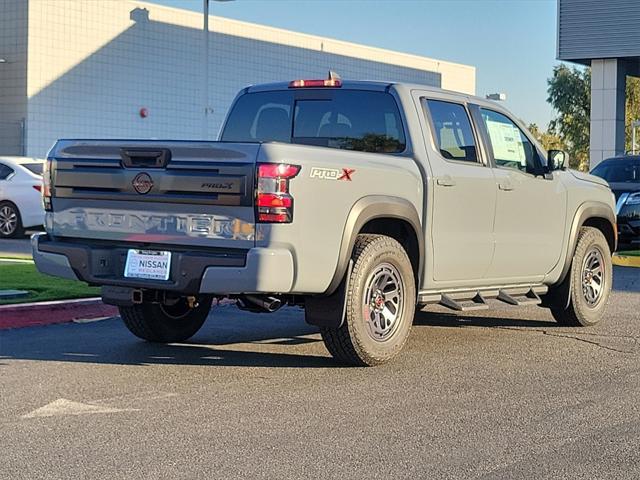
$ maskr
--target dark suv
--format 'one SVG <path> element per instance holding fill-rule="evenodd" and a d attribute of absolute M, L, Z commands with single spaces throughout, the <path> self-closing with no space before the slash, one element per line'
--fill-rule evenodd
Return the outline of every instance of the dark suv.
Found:
<path fill-rule="evenodd" d="M 627 156 L 616 157 L 605 160 L 596 166 L 591 173 L 602 178 L 608 182 L 616 198 L 616 207 L 619 237 L 619 244 L 621 249 L 640 246 L 640 155 L 631 155 Z"/>

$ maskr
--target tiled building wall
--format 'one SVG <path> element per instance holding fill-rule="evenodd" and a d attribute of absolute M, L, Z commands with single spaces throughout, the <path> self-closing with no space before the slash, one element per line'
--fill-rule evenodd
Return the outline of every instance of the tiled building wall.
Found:
<path fill-rule="evenodd" d="M 22 0 L 0 0 L 0 59 L 4 60 L 0 65 L 0 155 L 20 155 L 23 150 L 23 139 L 22 124 L 26 116 L 27 100 L 26 89 L 27 63 L 27 3 Z"/>
<path fill-rule="evenodd" d="M 405 55 L 211 16 L 208 103 L 204 96 L 204 41 L 202 29 L 202 16 L 196 13 L 133 1 L 51 0 L 29 0 L 28 154 L 43 156 L 55 139 L 61 137 L 215 139 L 225 113 L 238 90 L 249 84 L 301 78 L 324 78 L 330 68 L 339 72 L 343 78 L 405 81 L 452 88 L 472 93 L 475 86 L 475 70 L 471 67 Z M 141 108 L 147 108 L 148 116 L 142 119 L 139 113 Z"/>

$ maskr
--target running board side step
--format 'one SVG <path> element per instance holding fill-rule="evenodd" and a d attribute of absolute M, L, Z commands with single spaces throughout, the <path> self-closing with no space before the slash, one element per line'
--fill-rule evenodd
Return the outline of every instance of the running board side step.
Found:
<path fill-rule="evenodd" d="M 457 311 L 465 311 L 484 310 L 488 309 L 488 305 L 485 300 L 483 296 L 479 292 L 472 299 L 466 300 L 457 300 L 443 293 L 439 303 L 444 306 Z"/>
<path fill-rule="evenodd" d="M 433 304 L 439 304 L 453 310 L 462 312 L 488 309 L 489 305 L 487 299 L 495 299 L 510 305 L 516 306 L 537 305 L 542 303 L 541 295 L 548 293 L 548 287 L 545 285 L 523 285 L 518 286 L 490 287 L 466 290 L 454 290 L 441 292 L 427 291 L 420 292 L 418 300 L 418 303 L 422 305 Z"/>
<path fill-rule="evenodd" d="M 539 305 L 542 301 L 538 294 L 532 289 L 524 294 L 516 295 L 518 294 L 511 294 L 504 290 L 500 290 L 497 299 L 508 304 L 516 306 L 527 305 Z"/>

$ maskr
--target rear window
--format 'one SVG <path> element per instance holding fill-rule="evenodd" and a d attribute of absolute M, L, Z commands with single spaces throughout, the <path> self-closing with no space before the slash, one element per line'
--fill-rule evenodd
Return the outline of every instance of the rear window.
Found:
<path fill-rule="evenodd" d="M 602 178 L 610 183 L 640 183 L 640 163 L 627 162 L 622 161 L 618 162 L 611 162 L 603 163 L 595 167 L 591 173 Z"/>
<path fill-rule="evenodd" d="M 22 166 L 33 173 L 41 176 L 43 172 L 43 164 L 41 163 L 23 163 Z"/>
<path fill-rule="evenodd" d="M 393 96 L 384 92 L 349 90 L 323 90 L 316 99 L 308 89 L 300 98 L 296 98 L 297 91 L 280 91 L 249 93 L 240 97 L 231 111 L 221 137 L 222 141 L 243 142 L 266 142 L 273 141 L 379 153 L 397 153 L 405 150 L 406 142 L 400 114 Z"/>

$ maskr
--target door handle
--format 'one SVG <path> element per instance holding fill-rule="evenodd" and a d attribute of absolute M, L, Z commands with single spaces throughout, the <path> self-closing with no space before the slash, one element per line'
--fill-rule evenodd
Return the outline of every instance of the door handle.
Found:
<path fill-rule="evenodd" d="M 498 188 L 501 190 L 506 191 L 512 191 L 514 188 L 511 182 L 499 182 L 498 184 Z"/>
<path fill-rule="evenodd" d="M 445 176 L 437 178 L 436 183 L 440 186 L 445 186 L 449 187 L 451 186 L 455 186 L 456 184 L 455 180 L 449 175 L 445 175 Z"/>

